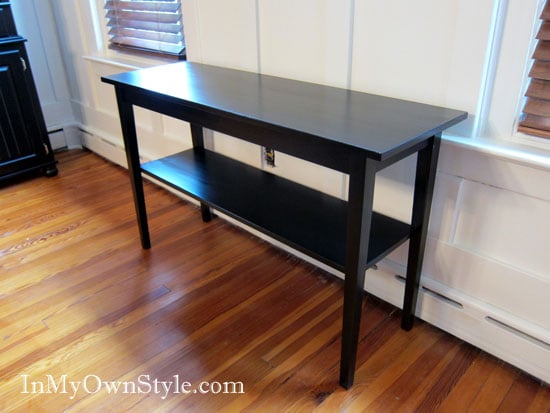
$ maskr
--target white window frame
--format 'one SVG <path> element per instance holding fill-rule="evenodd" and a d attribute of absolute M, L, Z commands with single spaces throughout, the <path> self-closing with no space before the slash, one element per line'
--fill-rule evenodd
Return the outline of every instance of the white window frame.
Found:
<path fill-rule="evenodd" d="M 532 63 L 532 56 L 536 43 L 534 38 L 540 24 L 540 14 L 544 5 L 544 0 L 494 0 L 494 12 L 490 43 L 491 47 L 487 54 L 487 61 L 484 75 L 485 79 L 477 115 L 480 119 L 480 123 L 470 137 L 443 135 L 447 142 L 520 164 L 550 171 L 550 139 L 539 138 L 519 132 L 517 128 L 523 105 L 525 92 L 529 81 L 528 73 Z"/>
<path fill-rule="evenodd" d="M 133 52 L 129 49 L 125 51 L 109 48 L 109 38 L 107 26 L 107 20 L 105 16 L 104 4 L 104 0 L 89 0 L 91 15 L 93 23 L 95 35 L 95 50 L 90 50 L 87 58 L 94 60 L 100 60 L 111 61 L 129 68 L 138 68 L 147 67 L 160 64 L 164 62 L 168 63 L 176 61 L 173 58 L 168 57 L 161 55 L 145 54 L 137 52 Z"/>

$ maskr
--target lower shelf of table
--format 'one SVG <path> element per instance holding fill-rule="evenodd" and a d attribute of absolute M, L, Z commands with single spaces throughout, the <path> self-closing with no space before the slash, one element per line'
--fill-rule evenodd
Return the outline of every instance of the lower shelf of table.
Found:
<path fill-rule="evenodd" d="M 339 270 L 343 270 L 345 258 L 347 202 L 229 158 L 211 151 L 191 149 L 171 156 L 143 164 L 142 171 L 172 187 L 219 210 L 316 259 Z M 407 239 L 410 233 L 409 225 L 378 213 L 373 213 L 367 266 L 372 265 Z"/>

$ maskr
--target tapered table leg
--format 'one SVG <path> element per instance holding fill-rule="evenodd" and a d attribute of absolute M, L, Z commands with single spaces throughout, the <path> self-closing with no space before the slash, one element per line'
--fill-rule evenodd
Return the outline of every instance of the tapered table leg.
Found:
<path fill-rule="evenodd" d="M 376 165 L 375 161 L 358 156 L 354 163 L 350 176 L 347 227 L 343 319 L 341 357 L 340 362 L 340 384 L 345 388 L 349 388 L 353 385 L 358 344 L 362 305 L 364 294 L 364 284 L 370 234 Z"/>
<path fill-rule="evenodd" d="M 132 189 L 142 248 L 149 249 L 151 246 L 147 217 L 141 171 L 137 138 L 134 114 L 132 104 L 127 102 L 124 98 L 124 93 L 123 89 L 116 87 L 115 89 L 124 143 L 126 150 L 126 154 Z"/>
<path fill-rule="evenodd" d="M 428 227 L 436 173 L 440 142 L 440 136 L 432 137 L 428 146 L 418 152 L 416 171 L 411 229 L 408 258 L 405 290 L 401 325 L 403 329 L 408 330 L 412 328 L 414 322 L 417 299 L 426 241 L 428 233 Z"/>
<path fill-rule="evenodd" d="M 197 124 L 191 123 L 191 131 L 193 146 L 195 150 L 199 150 L 204 149 L 204 136 L 203 127 Z M 204 203 L 200 202 L 201 210 L 201 215 L 203 222 L 208 222 L 212 220 L 212 215 L 210 207 Z"/>

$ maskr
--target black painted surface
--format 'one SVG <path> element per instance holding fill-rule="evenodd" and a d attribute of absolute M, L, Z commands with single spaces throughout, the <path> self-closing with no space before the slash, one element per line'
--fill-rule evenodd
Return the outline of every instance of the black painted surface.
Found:
<path fill-rule="evenodd" d="M 143 248 L 151 247 L 140 170 L 200 200 L 204 221 L 211 217 L 207 207 L 212 206 L 345 273 L 344 305 L 340 374 L 340 384 L 348 389 L 353 383 L 365 274 L 366 269 L 410 237 L 409 256 L 403 322 L 405 328 L 412 326 L 426 234 L 441 131 L 466 118 L 467 113 L 442 108 L 330 87 L 217 67 L 185 62 L 101 78 L 115 86 Z M 349 177 L 348 203 L 204 149 L 202 131 L 204 127 L 347 173 Z M 138 145 L 132 108 L 135 105 L 190 122 L 194 149 L 140 166 Z M 412 222 L 410 226 L 372 211 L 376 172 L 416 152 L 418 157 Z"/>
<path fill-rule="evenodd" d="M 144 172 L 185 193 L 210 205 L 302 251 L 339 270 L 343 270 L 345 257 L 347 202 L 207 150 L 189 150 L 162 159 L 146 163 L 141 167 Z M 374 212 L 373 217 L 371 240 L 369 244 L 368 266 L 402 243 L 409 236 L 409 225 Z"/>
<path fill-rule="evenodd" d="M 17 36 L 17 32 L 11 9 L 11 5 L 7 2 L 0 2 L 0 38 L 10 37 Z"/>
<path fill-rule="evenodd" d="M 227 117 L 252 124 L 265 126 L 270 129 L 280 129 L 280 133 L 296 131 L 303 135 L 315 136 L 317 146 L 334 143 L 363 150 L 374 159 L 383 160 L 394 154 L 407 149 L 422 140 L 434 135 L 466 118 L 465 112 L 327 86 L 189 62 L 181 62 L 104 77 L 102 81 L 116 85 L 141 89 L 141 93 L 152 94 L 188 107 L 202 110 L 217 116 Z"/>
<path fill-rule="evenodd" d="M 41 171 L 47 176 L 53 176 L 57 174 L 56 162 L 52 150 L 25 47 L 26 40 L 17 34 L 9 2 L 0 2 L 0 184 L 9 183 L 14 177 L 26 175 L 34 171 Z"/>

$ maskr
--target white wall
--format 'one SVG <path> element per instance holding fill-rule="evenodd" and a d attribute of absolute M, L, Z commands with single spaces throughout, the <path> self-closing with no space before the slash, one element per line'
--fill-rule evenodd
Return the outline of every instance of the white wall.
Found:
<path fill-rule="evenodd" d="M 190 0 L 184 2 L 185 27 L 189 60 L 277 75 L 467 110 L 471 117 L 444 135 L 422 282 L 423 287 L 418 310 L 420 317 L 550 382 L 550 264 L 548 250 L 550 242 L 549 142 L 517 135 L 514 131 L 532 45 L 531 36 L 541 2 L 537 0 L 415 0 L 310 0 L 292 1 L 240 0 L 236 1 Z M 87 147 L 117 162 L 125 163 L 113 89 L 99 81 L 102 75 L 163 62 L 121 56 L 104 48 L 104 34 L 96 32 L 102 21 L 100 0 L 58 0 L 52 4 L 69 82 L 72 107 L 79 125 L 88 132 L 82 137 Z M 137 108 L 138 133 L 143 157 L 150 160 L 190 146 L 192 141 L 186 124 Z M 410 219 L 412 157 L 378 174 L 375 208 L 403 220 Z M 345 197 L 347 178 L 341 174 L 277 153 L 277 167 L 269 171 L 297 180 L 339 197 Z M 395 274 L 404 275 L 406 245 L 367 273 L 366 289 L 400 307 L 404 285 Z M 263 168 L 260 148 L 214 132 L 208 142 L 213 149 Z"/>
<path fill-rule="evenodd" d="M 19 34 L 27 39 L 26 47 L 29 57 L 30 63 L 52 146 L 55 149 L 68 146 L 77 146 L 81 144 L 75 136 L 75 123 L 70 102 L 70 96 L 65 69 L 56 28 L 52 23 L 54 19 L 50 1 L 24 0 L 12 1 L 12 9 L 17 28 Z"/>

